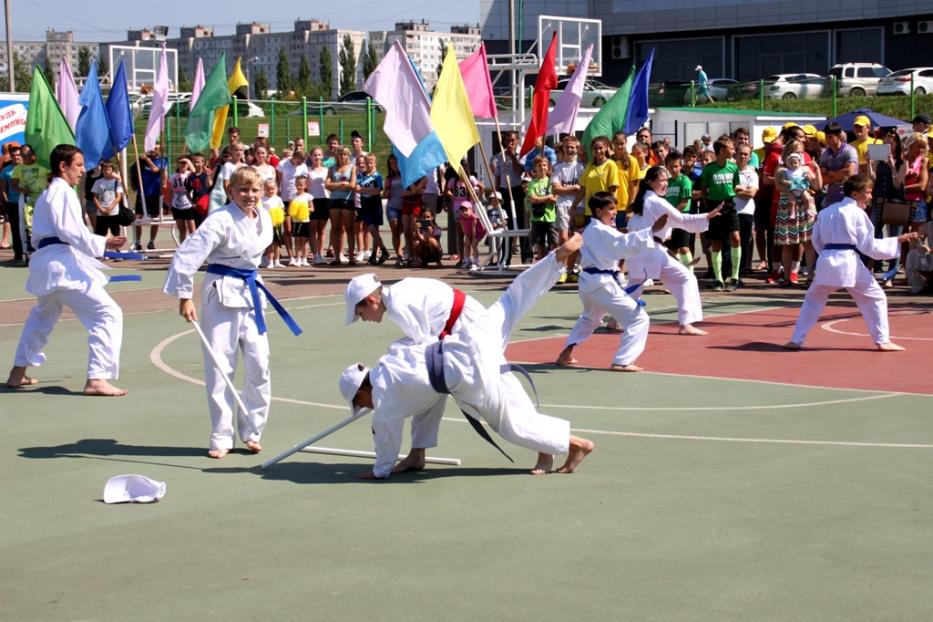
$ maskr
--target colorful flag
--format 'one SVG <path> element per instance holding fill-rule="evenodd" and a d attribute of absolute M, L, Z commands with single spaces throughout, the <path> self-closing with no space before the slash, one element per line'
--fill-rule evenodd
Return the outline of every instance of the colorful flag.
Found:
<path fill-rule="evenodd" d="M 203 61 L 199 56 L 193 83 L 191 99 L 189 105 L 189 111 L 194 107 L 200 94 L 204 87 L 205 81 Z"/>
<path fill-rule="evenodd" d="M 614 133 L 623 130 L 630 95 L 635 74 L 635 69 L 633 65 L 625 82 L 593 118 L 587 126 L 583 135 L 582 142 L 588 156 L 591 157 L 590 145 L 593 139 L 600 136 L 605 136 L 611 140 Z"/>
<path fill-rule="evenodd" d="M 132 139 L 134 131 L 133 117 L 130 104 L 123 60 L 121 59 L 114 78 L 111 90 L 106 103 L 106 109 L 109 121 L 111 137 L 111 146 L 103 155 L 103 159 L 109 159 L 124 148 Z"/>
<path fill-rule="evenodd" d="M 192 109 L 185 127 L 185 138 L 186 144 L 191 152 L 205 152 L 209 150 L 216 109 L 229 105 L 229 93 L 227 89 L 226 74 L 225 53 L 222 53 L 220 58 L 214 66 L 196 103 Z"/>
<path fill-rule="evenodd" d="M 557 86 L 557 77 L 555 64 L 557 33 L 555 32 L 541 65 L 535 82 L 532 106 L 532 117 L 519 154 L 524 156 L 534 148 L 536 140 L 544 135 L 548 124 L 548 110 L 550 103 L 550 90 Z"/>
<path fill-rule="evenodd" d="M 581 102 L 593 47 L 591 43 L 586 50 L 582 59 L 561 94 L 553 109 L 549 114 L 547 134 L 573 133 L 575 123 Z"/>
<path fill-rule="evenodd" d="M 652 48 L 647 59 L 639 70 L 634 80 L 626 113 L 623 131 L 628 135 L 633 133 L 643 126 L 649 115 L 649 106 L 648 91 L 654 56 L 655 49 Z"/>
<path fill-rule="evenodd" d="M 58 79 L 56 83 L 56 98 L 61 109 L 73 131 L 76 126 L 77 119 L 81 111 L 81 106 L 79 102 L 79 94 L 67 57 L 63 57 L 59 66 Z"/>
<path fill-rule="evenodd" d="M 33 72 L 28 111 L 24 133 L 26 143 L 32 146 L 39 164 L 50 170 L 50 154 L 53 148 L 60 144 L 75 144 L 74 134 L 67 120 L 64 116 L 42 71 L 36 65 Z"/>
<path fill-rule="evenodd" d="M 460 62 L 459 67 L 463 82 L 467 91 L 474 118 L 497 118 L 497 111 L 488 67 L 484 41 L 480 43 L 480 47 L 477 51 Z"/>
<path fill-rule="evenodd" d="M 448 45 L 440 77 L 435 88 L 431 111 L 431 121 L 447 155 L 447 160 L 455 166 L 459 164 L 471 147 L 480 141 L 468 94 L 458 67 L 453 45 Z"/>
<path fill-rule="evenodd" d="M 229 104 L 215 114 L 211 143 L 211 148 L 219 148 L 223 141 L 224 132 L 229 109 Z M 237 90 L 247 85 L 248 83 L 241 69 L 241 59 L 238 57 L 232 72 L 227 82 L 228 94 L 228 103 Z"/>
<path fill-rule="evenodd" d="M 97 63 L 95 59 L 92 63 L 79 99 L 82 109 L 76 123 L 75 134 L 75 143 L 84 155 L 85 167 L 89 170 L 98 166 L 104 153 L 110 149 L 111 138 L 108 115 L 104 103 L 98 79 Z"/>
<path fill-rule="evenodd" d="M 395 41 L 380 63 L 365 82 L 364 90 L 374 98 L 385 111 L 384 131 L 403 158 L 402 178 L 403 185 L 408 186 L 445 161 L 447 157 L 439 138 L 432 125 L 429 99 L 421 84 L 416 70 L 399 42 Z"/>
<path fill-rule="evenodd" d="M 153 97 L 145 135 L 144 147 L 147 152 L 151 151 L 159 140 L 164 119 L 169 107 L 168 101 L 169 87 L 167 57 L 165 48 L 163 47 L 161 55 L 159 68 L 153 91 Z"/>

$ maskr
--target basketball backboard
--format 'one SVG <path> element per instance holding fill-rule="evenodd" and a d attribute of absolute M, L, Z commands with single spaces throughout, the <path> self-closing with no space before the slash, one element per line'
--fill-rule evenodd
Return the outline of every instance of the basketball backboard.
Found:
<path fill-rule="evenodd" d="M 542 15 L 538 17 L 538 35 L 537 44 L 539 57 L 543 57 L 551 41 L 553 33 L 557 32 L 557 41 L 555 63 L 558 76 L 571 74 L 580 61 L 588 46 L 592 43 L 593 49 L 588 76 L 600 76 L 602 67 L 602 20 Z"/>
<path fill-rule="evenodd" d="M 162 47 L 145 47 L 110 45 L 109 50 L 109 70 L 108 79 L 111 84 L 114 75 L 121 59 L 124 63 L 126 77 L 129 93 L 138 94 L 151 91 L 156 79 Z M 177 91 L 178 79 L 177 49 L 166 48 L 170 91 Z"/>

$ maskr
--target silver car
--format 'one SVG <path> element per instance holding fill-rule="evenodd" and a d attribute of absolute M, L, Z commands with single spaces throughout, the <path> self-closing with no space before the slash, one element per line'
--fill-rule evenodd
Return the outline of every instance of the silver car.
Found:
<path fill-rule="evenodd" d="M 825 79 L 817 74 L 805 73 L 795 74 L 774 74 L 764 79 L 765 96 L 771 99 L 813 99 L 822 97 L 825 89 Z M 756 83 L 749 83 L 757 90 L 758 86 Z"/>
<path fill-rule="evenodd" d="M 580 106 L 584 108 L 600 108 L 617 92 L 617 88 L 611 87 L 597 81 L 588 79 L 585 82 Z M 559 80 L 557 89 L 551 91 L 550 98 L 550 105 L 554 106 L 568 83 L 569 79 Z"/>
<path fill-rule="evenodd" d="M 835 76 L 837 92 L 840 96 L 856 96 L 875 95 L 881 80 L 892 73 L 888 68 L 876 63 L 847 63 L 834 65 L 830 70 L 829 76 Z"/>
<path fill-rule="evenodd" d="M 913 79 L 914 92 L 917 96 L 933 92 L 933 67 L 922 67 L 899 70 L 881 79 L 877 88 L 877 95 L 910 95 L 911 81 Z"/>

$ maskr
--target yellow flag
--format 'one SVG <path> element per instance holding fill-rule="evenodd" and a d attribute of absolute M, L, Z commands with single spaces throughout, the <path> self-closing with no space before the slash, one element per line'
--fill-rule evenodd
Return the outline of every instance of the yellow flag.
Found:
<path fill-rule="evenodd" d="M 212 137 L 210 143 L 211 148 L 219 148 L 223 140 L 224 132 L 229 106 L 215 110 L 214 123 Z M 241 58 L 238 57 L 232 72 L 227 82 L 228 91 L 231 96 L 239 89 L 249 84 L 241 68 Z"/>
<path fill-rule="evenodd" d="M 435 89 L 431 110 L 431 119 L 434 129 L 444 148 L 450 163 L 456 167 L 472 146 L 480 142 L 480 139 L 468 96 L 452 44 L 448 45 L 441 74 Z"/>

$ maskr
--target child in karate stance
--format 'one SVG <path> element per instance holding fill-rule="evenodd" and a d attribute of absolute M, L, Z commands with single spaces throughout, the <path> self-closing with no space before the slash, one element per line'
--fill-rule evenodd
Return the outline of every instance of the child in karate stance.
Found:
<path fill-rule="evenodd" d="M 372 470 L 356 475 L 364 479 L 387 478 L 392 473 L 399 447 L 404 419 L 431 407 L 439 393 L 452 395 L 465 415 L 475 421 L 482 419 L 503 438 L 515 444 L 538 452 L 537 462 L 531 472 L 539 475 L 552 470 L 554 454 L 567 454 L 567 460 L 558 472 L 571 473 L 595 447 L 591 441 L 571 435 L 568 421 L 540 414 L 514 374 L 507 370 L 504 352 L 514 326 L 554 284 L 565 269 L 564 260 L 581 247 L 582 239 L 576 235 L 554 252 L 517 277 L 502 296 L 472 324 L 440 341 L 419 344 L 397 341 L 372 370 L 358 363 L 349 366 L 340 377 L 341 393 L 355 411 L 359 408 L 375 408 L 372 425 L 377 460 Z"/>
<path fill-rule="evenodd" d="M 590 198 L 588 206 L 593 216 L 583 233 L 583 248 L 580 261 L 582 269 L 578 292 L 584 307 L 557 360 L 557 365 L 568 366 L 577 362 L 572 355 L 575 347 L 589 338 L 608 312 L 624 329 L 610 369 L 622 372 L 635 372 L 643 370 L 633 363 L 643 351 L 648 335 L 649 319 L 647 314 L 626 291 L 621 282 L 618 265 L 620 259 L 635 256 L 638 252 L 655 247 L 650 228 L 634 233 L 621 233 L 616 228 L 616 194 L 608 192 L 597 192 Z"/>
<path fill-rule="evenodd" d="M 844 183 L 844 199 L 820 211 L 813 229 L 812 243 L 819 255 L 816 265 L 816 276 L 806 294 L 791 340 L 784 345 L 785 349 L 797 351 L 802 348 L 807 334 L 817 322 L 830 294 L 840 288 L 845 288 L 853 298 L 879 351 L 900 351 L 906 349 L 890 341 L 887 313 L 887 301 L 884 291 L 875 280 L 871 272 L 860 260 L 858 252 L 877 260 L 890 259 L 899 257 L 901 243 L 917 238 L 917 233 L 913 232 L 894 237 L 875 239 L 873 225 L 865 210 L 872 200 L 872 184 L 868 176 L 856 175 L 848 178 Z"/>
<path fill-rule="evenodd" d="M 259 203 L 262 193 L 260 176 L 252 167 L 242 167 L 232 174 L 230 186 L 233 201 L 213 212 L 195 232 L 176 251 L 164 285 L 165 293 L 179 298 L 179 312 L 188 322 L 199 320 L 192 300 L 194 275 L 206 260 L 208 265 L 201 291 L 201 324 L 213 351 L 228 362 L 228 370 L 218 370 L 207 351 L 204 352 L 206 386 L 212 426 L 208 456 L 217 459 L 224 457 L 234 446 L 236 430 L 250 452 L 261 452 L 260 436 L 267 422 L 271 398 L 270 354 L 263 311 L 265 298 L 281 313 L 276 302 L 265 289 L 257 272 L 260 261 L 273 236 L 271 218 Z M 234 424 L 234 402 L 221 375 L 226 371 L 233 377 L 239 353 L 243 356 L 246 383 L 241 395 L 248 412 L 238 412 L 235 431 Z M 300 332 L 287 314 L 282 316 L 296 335 Z"/>

